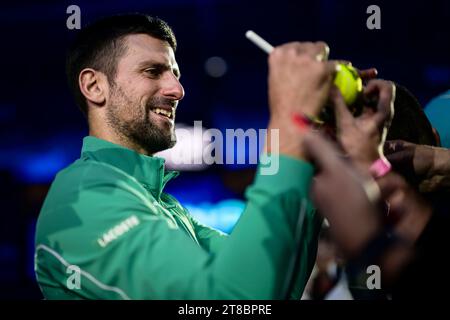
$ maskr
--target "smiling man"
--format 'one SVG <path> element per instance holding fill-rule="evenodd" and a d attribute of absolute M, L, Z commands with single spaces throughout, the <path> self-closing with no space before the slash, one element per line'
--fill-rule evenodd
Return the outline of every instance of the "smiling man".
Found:
<path fill-rule="evenodd" d="M 167 182 L 178 174 L 164 170 L 164 160 L 153 156 L 156 152 L 172 147 L 176 141 L 174 126 L 176 108 L 184 95 L 179 68 L 175 59 L 176 41 L 172 31 L 163 20 L 133 13 L 103 19 L 81 30 L 69 51 L 67 62 L 68 80 L 77 102 L 88 121 L 90 135 L 84 138 L 80 158 L 59 173 L 52 184 L 39 216 L 37 225 L 35 265 L 37 280 L 46 299 L 261 299 L 300 298 L 314 263 L 320 222 L 307 197 L 313 172 L 313 166 L 306 161 L 301 148 L 302 133 L 297 131 L 289 118 L 292 112 L 307 112 L 313 116 L 319 113 L 327 97 L 335 67 L 327 62 L 316 61 L 315 57 L 327 50 L 324 43 L 292 43 L 276 48 L 270 58 L 269 90 L 271 118 L 269 128 L 280 130 L 279 154 L 273 154 L 268 149 L 265 158 L 278 157 L 279 171 L 272 175 L 262 175 L 259 169 L 254 183 L 246 192 L 247 206 L 230 236 L 196 222 L 176 199 L 163 191 Z M 292 272 L 292 258 L 298 254 L 297 269 Z"/>
<path fill-rule="evenodd" d="M 114 27 L 120 32 L 119 26 L 112 26 L 109 34 L 89 32 L 93 38 L 84 39 L 80 36 L 69 57 L 67 67 L 70 84 L 77 97 L 78 103 L 87 116 L 91 135 L 120 145 L 146 155 L 150 155 L 174 146 L 176 140 L 174 125 L 176 107 L 184 95 L 184 90 L 179 81 L 180 73 L 174 54 L 176 47 L 176 40 L 170 28 L 163 21 L 154 19 L 140 27 L 136 26 L 131 34 L 115 34 Z M 123 16 L 118 22 L 132 26 L 136 18 L 132 16 L 127 17 Z M 96 40 L 98 50 L 91 52 L 85 52 L 87 46 L 91 45 Z M 105 27 L 112 20 L 103 20 L 95 28 Z M 89 58 L 84 55 L 91 54 Z"/>

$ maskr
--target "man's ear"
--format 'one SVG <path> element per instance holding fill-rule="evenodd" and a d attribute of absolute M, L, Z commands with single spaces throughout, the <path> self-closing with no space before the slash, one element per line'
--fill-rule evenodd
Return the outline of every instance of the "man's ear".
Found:
<path fill-rule="evenodd" d="M 104 104 L 108 95 L 108 84 L 106 76 L 102 73 L 93 69 L 89 68 L 85 68 L 80 72 L 79 77 L 79 84 L 80 90 L 87 100 L 96 105 L 100 106 Z"/>
<path fill-rule="evenodd" d="M 434 136 L 436 140 L 438 148 L 439 147 L 441 147 L 441 141 L 440 136 L 436 128 L 433 127 L 432 130 Z"/>

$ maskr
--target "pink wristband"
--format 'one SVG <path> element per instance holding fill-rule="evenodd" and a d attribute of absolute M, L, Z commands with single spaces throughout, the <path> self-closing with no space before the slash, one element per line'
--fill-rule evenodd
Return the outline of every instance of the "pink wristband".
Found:
<path fill-rule="evenodd" d="M 374 178 L 378 178 L 383 176 L 387 174 L 391 169 L 392 167 L 390 163 L 386 158 L 382 157 L 383 158 L 379 158 L 375 161 L 374 161 L 369 170 L 371 174 Z"/>

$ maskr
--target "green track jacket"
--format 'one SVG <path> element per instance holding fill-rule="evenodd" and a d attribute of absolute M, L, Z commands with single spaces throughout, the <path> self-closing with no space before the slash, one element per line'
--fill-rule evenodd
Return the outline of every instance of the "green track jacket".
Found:
<path fill-rule="evenodd" d="M 165 184 L 179 173 L 164 170 L 164 159 L 146 156 L 112 143 L 91 136 L 84 138 L 81 158 L 57 174 L 44 203 L 37 223 L 35 257 L 35 270 L 38 283 L 46 299 L 282 299 L 286 280 L 296 242 L 294 236 L 302 206 L 307 209 L 299 229 L 299 265 L 294 274 L 291 298 L 300 298 L 315 261 L 318 235 L 321 220 L 307 199 L 314 168 L 308 163 L 280 155 L 278 173 L 274 175 L 260 175 L 261 163 L 254 183 L 246 191 L 246 208 L 229 236 L 197 222 L 175 198 L 163 192 Z"/>

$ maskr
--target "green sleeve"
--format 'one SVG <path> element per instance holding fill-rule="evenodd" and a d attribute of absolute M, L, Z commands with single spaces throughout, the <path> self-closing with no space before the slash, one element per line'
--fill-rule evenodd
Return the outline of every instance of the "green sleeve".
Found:
<path fill-rule="evenodd" d="M 300 237 L 299 239 L 298 262 L 296 270 L 294 272 L 292 281 L 294 281 L 290 295 L 290 299 L 299 300 L 302 296 L 305 287 L 310 276 L 316 260 L 318 240 L 319 234 L 323 220 L 317 213 L 308 200 L 305 219 L 299 227 L 298 233 Z M 228 238 L 228 235 L 220 231 L 205 225 L 199 222 L 188 213 L 187 209 L 185 209 L 193 225 L 200 244 L 210 253 L 217 254 L 222 246 Z"/>
<path fill-rule="evenodd" d="M 290 295 L 290 299 L 297 300 L 301 299 L 303 293 L 312 271 L 316 260 L 319 234 L 323 220 L 309 204 L 304 223 L 300 227 L 299 234 L 300 232 L 299 248 L 298 257 L 299 261 L 298 266 L 294 273 L 294 283 Z"/>
<path fill-rule="evenodd" d="M 198 221 L 188 213 L 187 208 L 186 210 L 187 214 L 193 226 L 199 242 L 201 246 L 211 254 L 217 254 L 218 252 L 229 236 L 225 233 L 221 231 L 205 225 Z"/>
<path fill-rule="evenodd" d="M 76 294 L 85 298 L 134 299 L 282 299 L 282 290 L 294 246 L 294 231 L 302 200 L 306 199 L 314 169 L 310 164 L 280 155 L 278 172 L 273 175 L 257 174 L 254 184 L 246 191 L 247 205 L 232 233 L 216 255 L 212 255 L 189 238 L 186 233 L 175 227 L 168 217 L 156 213 L 157 208 L 149 201 L 145 201 L 141 193 L 119 179 L 111 179 L 112 174 L 101 176 L 105 179 L 99 179 L 98 172 L 84 172 L 86 182 L 73 199 L 57 211 L 73 210 L 74 214 L 66 219 L 80 219 L 64 233 L 56 233 L 46 240 L 48 249 L 58 247 L 59 256 L 53 254 L 44 248 L 38 254 L 37 265 L 61 265 L 51 276 L 64 285 L 67 277 L 64 273 L 65 264 L 76 265 L 82 272 L 82 287 Z M 121 222 L 128 221 L 132 216 L 135 222 L 128 229 L 101 249 L 96 241 L 98 235 L 109 230 Z"/>

